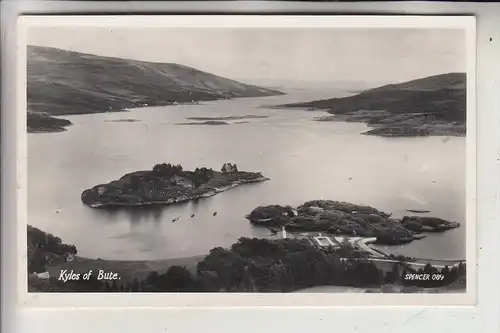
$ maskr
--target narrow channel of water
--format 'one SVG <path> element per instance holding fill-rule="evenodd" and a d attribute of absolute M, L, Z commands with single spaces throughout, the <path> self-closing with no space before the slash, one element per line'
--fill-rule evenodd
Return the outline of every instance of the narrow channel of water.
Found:
<path fill-rule="evenodd" d="M 243 236 L 268 237 L 269 230 L 251 226 L 244 216 L 258 205 L 281 204 L 299 205 L 307 200 L 324 198 L 369 205 L 397 216 L 407 215 L 406 209 L 430 209 L 429 215 L 465 223 L 465 138 L 383 138 L 359 134 L 367 128 L 363 124 L 313 121 L 317 113 L 307 111 L 266 109 L 260 106 L 310 100 L 335 95 L 330 92 L 321 95 L 302 91 L 290 95 L 261 98 L 249 98 L 210 102 L 199 105 L 184 105 L 138 109 L 125 113 L 67 116 L 74 124 L 62 133 L 28 134 L 28 223 L 60 237 L 64 242 L 75 244 L 82 256 L 109 259 L 155 259 L 185 257 L 207 253 L 214 246 L 228 246 Z M 219 168 L 226 162 L 236 163 L 240 170 L 260 171 L 272 180 L 264 183 L 242 186 L 198 202 L 162 208 L 108 212 L 89 208 L 80 203 L 80 194 L 86 188 L 116 179 L 129 172 L 148 169 L 160 162 L 180 163 L 187 169 L 203 166 Z M 461 259 L 465 257 L 465 229 L 461 228 L 443 233 L 430 235 L 425 239 L 400 247 L 378 247 L 384 251 L 427 258 Z M 189 117 L 237 116 L 246 114 L 261 115 L 269 118 L 250 119 L 224 126 L 178 126 Z M 120 119 L 135 119 L 137 122 L 112 122 Z M 181 216 L 177 222 L 171 223 L 174 216 Z"/>

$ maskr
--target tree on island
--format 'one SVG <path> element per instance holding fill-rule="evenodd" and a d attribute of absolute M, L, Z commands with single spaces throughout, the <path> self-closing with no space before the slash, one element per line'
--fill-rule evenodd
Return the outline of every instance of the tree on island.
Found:
<path fill-rule="evenodd" d="M 153 173 L 163 177 L 170 178 L 182 172 L 183 170 L 182 166 L 179 164 L 180 165 L 175 165 L 168 163 L 162 163 L 160 164 L 156 164 L 153 168 Z"/>
<path fill-rule="evenodd" d="M 232 165 L 234 164 L 228 163 L 224 163 L 221 169 L 222 174 L 223 173 L 227 173 L 238 172 L 238 169 L 236 164 Z"/>
<path fill-rule="evenodd" d="M 207 182 L 213 177 L 214 173 L 212 169 L 209 169 L 205 167 L 201 167 L 203 168 L 196 168 L 194 172 L 192 173 L 191 178 L 194 187 L 197 188 L 201 185 Z"/>

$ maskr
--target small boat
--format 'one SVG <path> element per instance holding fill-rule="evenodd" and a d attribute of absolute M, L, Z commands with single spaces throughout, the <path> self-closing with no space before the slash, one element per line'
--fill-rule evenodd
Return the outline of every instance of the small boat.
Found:
<path fill-rule="evenodd" d="M 191 217 L 192 218 L 196 215 L 194 214 L 192 214 Z"/>
<path fill-rule="evenodd" d="M 429 210 L 421 210 L 411 209 L 407 209 L 408 212 L 417 213 L 428 213 L 431 211 Z"/>
<path fill-rule="evenodd" d="M 178 221 L 180 217 L 178 216 L 176 217 L 171 221 L 174 222 Z"/>
<path fill-rule="evenodd" d="M 217 212 L 215 212 L 214 211 L 213 216 L 216 216 L 217 214 Z"/>

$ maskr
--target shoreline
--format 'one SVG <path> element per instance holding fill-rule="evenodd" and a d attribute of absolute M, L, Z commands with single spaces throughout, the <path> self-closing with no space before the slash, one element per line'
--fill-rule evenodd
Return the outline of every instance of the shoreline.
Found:
<path fill-rule="evenodd" d="M 372 239 L 374 244 L 391 245 L 400 245 L 424 238 L 423 232 L 441 232 L 461 227 L 460 223 L 435 217 L 411 216 L 405 216 L 401 219 L 393 219 L 392 215 L 372 207 L 330 200 L 310 200 L 296 207 L 276 205 L 258 206 L 249 214 L 245 216 L 253 225 L 265 227 L 276 233 L 284 228 L 289 232 L 305 233 L 312 232 L 319 232 L 337 236 L 356 236 Z"/>
<path fill-rule="evenodd" d="M 381 116 L 381 111 L 375 110 L 366 110 L 362 112 L 353 112 L 345 114 L 333 114 L 326 109 L 311 107 L 307 108 L 303 106 L 283 105 L 276 105 L 274 106 L 262 106 L 268 109 L 275 110 L 299 111 L 309 113 L 318 113 L 323 112 L 327 115 L 314 117 L 313 121 L 319 122 L 356 123 L 365 125 L 368 129 L 358 134 L 372 136 L 392 138 L 443 137 L 466 137 L 466 124 L 453 122 L 443 123 L 422 123 L 417 120 L 414 122 L 410 121 L 412 117 L 425 117 L 426 113 L 395 115 L 387 115 Z M 410 119 L 397 120 L 401 117 Z"/>
<path fill-rule="evenodd" d="M 377 249 L 372 251 L 370 245 L 375 238 L 355 237 L 349 240 L 351 245 L 335 249 L 322 249 L 312 243 L 304 248 L 305 239 L 271 240 L 273 239 L 243 237 L 228 248 L 216 247 L 204 254 L 177 258 L 142 260 L 94 259 L 77 255 L 77 248 L 73 245 L 61 244 L 59 238 L 32 227 L 28 227 L 29 262 L 36 266 L 28 266 L 29 277 L 28 286 L 32 292 L 75 292 L 88 290 L 100 292 L 113 290 L 130 291 L 182 291 L 165 289 L 162 278 L 174 283 L 173 274 L 183 274 L 185 283 L 195 283 L 184 286 L 198 286 L 196 290 L 206 292 L 254 292 L 258 290 L 269 292 L 300 292 L 305 287 L 294 289 L 292 284 L 289 289 L 283 285 L 268 284 L 258 279 L 260 270 L 254 271 L 244 285 L 234 284 L 221 278 L 218 274 L 238 271 L 238 257 L 252 266 L 256 263 L 267 270 L 274 269 L 267 262 L 269 258 L 262 261 L 268 251 L 276 246 L 282 249 L 269 257 L 275 261 L 293 252 L 304 260 L 308 250 L 314 252 L 333 268 L 340 269 L 338 265 L 344 265 L 345 260 L 351 263 L 344 267 L 370 267 L 379 273 L 369 277 L 358 276 L 352 284 L 347 280 L 336 280 L 334 275 L 328 286 L 344 289 L 363 288 L 364 292 L 387 292 L 387 284 L 394 284 L 394 288 L 408 290 L 396 292 L 439 292 L 456 287 L 458 280 L 449 285 L 434 286 L 425 291 L 420 291 L 424 286 L 409 285 L 400 280 L 392 280 L 387 274 L 392 271 L 397 263 L 398 271 L 407 269 L 411 272 L 428 269 L 428 265 L 439 270 L 449 268 L 458 273 L 463 271 L 462 263 L 455 263 L 450 266 L 439 265 L 429 262 L 415 262 L 410 258 L 383 258 L 383 252 L 376 255 Z M 79 276 L 90 272 L 95 285 L 77 282 L 82 280 Z M 113 284 L 99 282 L 103 275 L 115 276 Z M 325 285 L 311 276 L 311 282 L 316 281 L 314 285 L 319 288 Z M 45 258 L 46 263 L 37 263 L 41 254 Z M 75 282 L 64 287 L 69 276 L 76 276 L 68 279 Z M 357 252 L 356 248 L 360 249 L 365 255 Z M 156 276 L 161 276 L 160 280 L 154 280 Z M 231 254 L 229 258 L 224 254 Z M 258 286 L 251 284 L 258 282 Z"/>
<path fill-rule="evenodd" d="M 204 198 L 207 198 L 226 191 L 231 189 L 242 185 L 255 183 L 262 182 L 270 180 L 269 178 L 263 176 L 252 180 L 242 180 L 236 181 L 229 185 L 216 188 L 214 188 L 210 191 L 195 195 L 191 196 L 180 196 L 166 200 L 150 201 L 143 202 L 139 203 L 122 203 L 118 202 L 110 203 L 86 203 L 85 201 L 83 202 L 92 208 L 121 207 L 137 207 L 152 206 L 157 205 L 162 206 L 180 203 L 183 203 Z M 90 190 L 85 190 L 82 194 L 82 199 L 85 192 Z"/>
<path fill-rule="evenodd" d="M 202 277 L 198 273 L 197 268 L 199 263 L 203 261 L 210 254 L 176 258 L 147 260 L 133 260 L 97 259 L 75 256 L 73 261 L 66 261 L 47 265 L 45 270 L 49 275 L 51 281 L 58 280 L 62 274 L 84 274 L 92 271 L 92 276 L 98 276 L 100 270 L 108 274 L 118 274 L 118 285 L 125 285 L 139 281 L 144 281 L 151 273 L 164 274 L 172 267 L 181 267 L 190 272 L 193 277 Z M 285 293 L 332 293 L 339 292 L 343 293 L 347 292 L 366 293 L 445 293 L 454 292 L 458 293 L 465 292 L 465 284 L 460 279 L 449 285 L 431 287 L 422 287 L 397 283 L 392 283 L 373 286 L 362 286 L 338 284 L 319 285 L 289 291 Z M 379 268 L 378 261 L 388 261 L 374 257 L 368 257 L 361 261 L 371 263 L 375 263 L 376 267 L 382 271 L 386 271 L 387 268 L 383 269 L 384 263 Z M 367 243 L 371 243 L 369 238 L 356 240 L 356 244 L 362 243 L 366 246 Z M 445 266 L 439 266 L 431 264 L 434 267 L 442 269 Z M 397 264 L 400 260 L 389 261 Z M 425 264 L 420 264 L 421 268 L 424 268 Z M 456 265 L 446 267 L 460 267 Z"/>
<path fill-rule="evenodd" d="M 363 135 L 369 135 L 381 137 L 428 137 L 443 136 L 466 137 L 466 124 L 458 122 L 437 122 L 427 121 L 427 117 L 433 117 L 425 113 L 420 113 L 396 115 L 388 114 L 384 111 L 372 110 L 368 110 L 357 112 L 352 112 L 345 114 L 331 114 L 328 110 L 320 109 L 312 109 L 307 112 L 325 112 L 329 115 L 315 117 L 313 121 L 325 122 L 361 123 L 367 125 L 367 130 L 359 133 Z"/>
<path fill-rule="evenodd" d="M 279 105 L 275 108 L 304 109 L 310 112 L 324 111 L 329 114 L 322 117 L 316 117 L 316 121 L 329 121 L 364 122 L 370 129 L 360 134 L 387 137 L 452 136 L 466 136 L 466 73 L 449 73 L 435 75 L 400 83 L 386 85 L 376 88 L 366 90 L 351 96 L 339 97 Z"/>

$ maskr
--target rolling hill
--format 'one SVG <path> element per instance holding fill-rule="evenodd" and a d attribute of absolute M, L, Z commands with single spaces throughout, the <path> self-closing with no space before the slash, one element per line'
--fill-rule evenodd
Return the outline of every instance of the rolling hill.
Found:
<path fill-rule="evenodd" d="M 36 113 L 43 112 L 48 116 L 98 113 L 114 111 L 143 106 L 156 106 L 245 97 L 268 96 L 282 94 L 278 91 L 245 84 L 182 65 L 170 63 L 157 63 L 106 57 L 40 46 L 27 46 L 27 96 L 28 110 Z M 33 116 L 29 115 L 28 124 L 31 120 L 31 128 L 36 127 Z"/>
<path fill-rule="evenodd" d="M 410 81 L 398 84 L 392 84 L 364 91 L 356 95 L 347 97 L 326 99 L 308 102 L 283 105 L 282 107 L 299 108 L 306 108 L 312 110 L 323 110 L 334 115 L 332 116 L 318 117 L 317 121 L 346 121 L 365 122 L 374 129 L 364 133 L 385 136 L 447 135 L 465 136 L 466 128 L 466 73 L 449 73 Z"/>

